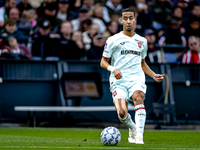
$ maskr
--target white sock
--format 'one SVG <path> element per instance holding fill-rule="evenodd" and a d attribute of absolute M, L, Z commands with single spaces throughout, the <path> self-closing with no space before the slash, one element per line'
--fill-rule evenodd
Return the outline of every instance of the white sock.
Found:
<path fill-rule="evenodd" d="M 132 121 L 131 116 L 128 112 L 127 115 L 125 118 L 121 118 L 118 116 L 120 121 L 125 125 L 131 129 L 136 129 L 136 126 L 134 122 Z"/>
<path fill-rule="evenodd" d="M 135 107 L 136 111 L 135 112 L 135 120 L 137 131 L 138 133 L 142 133 L 143 135 L 144 129 L 146 118 L 146 112 L 145 108 L 143 104 L 139 105 L 136 105 Z"/>

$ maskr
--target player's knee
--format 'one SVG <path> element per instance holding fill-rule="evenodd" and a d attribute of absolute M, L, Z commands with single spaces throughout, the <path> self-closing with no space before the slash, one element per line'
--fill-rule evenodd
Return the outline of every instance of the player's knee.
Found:
<path fill-rule="evenodd" d="M 139 94 L 138 96 L 137 94 L 137 96 L 133 98 L 134 103 L 139 104 L 143 104 L 143 102 L 144 96 L 143 96 Z"/>
<path fill-rule="evenodd" d="M 144 97 L 144 93 L 142 92 L 137 91 L 137 93 L 136 91 L 133 95 L 133 102 L 136 104 L 142 104 L 143 102 Z"/>
<path fill-rule="evenodd" d="M 119 115 L 120 118 L 122 118 L 126 117 L 126 111 L 122 109 L 123 110 L 120 110 L 118 115 Z"/>

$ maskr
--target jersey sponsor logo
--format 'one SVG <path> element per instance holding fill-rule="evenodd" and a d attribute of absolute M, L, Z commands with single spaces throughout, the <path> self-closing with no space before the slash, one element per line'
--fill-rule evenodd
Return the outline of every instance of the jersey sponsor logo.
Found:
<path fill-rule="evenodd" d="M 117 94 L 117 91 L 115 90 L 113 93 L 114 98 Z"/>
<path fill-rule="evenodd" d="M 139 51 L 129 50 L 122 50 L 121 53 L 121 55 L 132 54 L 140 56 L 141 53 Z"/>
<path fill-rule="evenodd" d="M 126 44 L 124 43 L 126 42 L 123 42 L 119 44 L 123 45 Z"/>

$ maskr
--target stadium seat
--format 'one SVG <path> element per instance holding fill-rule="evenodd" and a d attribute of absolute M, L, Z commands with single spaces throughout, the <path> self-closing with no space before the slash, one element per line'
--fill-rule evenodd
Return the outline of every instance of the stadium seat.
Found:
<path fill-rule="evenodd" d="M 187 112 L 186 114 L 178 114 L 177 116 L 175 109 L 175 105 L 173 104 L 166 104 L 155 102 L 153 104 L 153 111 L 155 114 L 155 129 L 184 129 L 187 127 L 185 126 L 177 126 L 177 122 L 176 121 L 177 117 L 179 117 L 183 116 L 185 120 L 185 123 L 187 126 L 188 122 L 188 116 Z M 160 119 L 163 118 L 162 124 L 160 123 Z M 169 121 L 168 122 L 166 121 L 167 119 L 165 118 L 169 117 Z M 160 116 L 162 115 L 163 117 Z"/>
<path fill-rule="evenodd" d="M 177 63 L 178 59 L 176 54 L 174 53 L 166 53 L 165 51 L 164 56 L 166 63 Z"/>

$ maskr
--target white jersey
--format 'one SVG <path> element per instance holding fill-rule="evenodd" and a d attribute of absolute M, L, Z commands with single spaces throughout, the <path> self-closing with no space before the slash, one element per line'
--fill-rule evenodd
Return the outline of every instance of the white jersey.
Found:
<path fill-rule="evenodd" d="M 143 37 L 142 37 L 135 33 L 136 34 L 132 37 L 127 36 L 121 32 L 119 33 L 114 35 L 108 38 L 104 49 L 103 56 L 105 58 L 111 58 L 111 65 L 115 67 L 119 70 L 121 71 L 123 77 L 122 78 L 118 80 L 115 78 L 113 73 L 111 73 L 110 78 L 110 84 L 118 82 L 119 84 L 125 82 L 138 82 L 145 83 L 145 76 L 143 71 L 141 67 L 141 60 L 146 58 L 147 52 L 147 40 Z"/>

